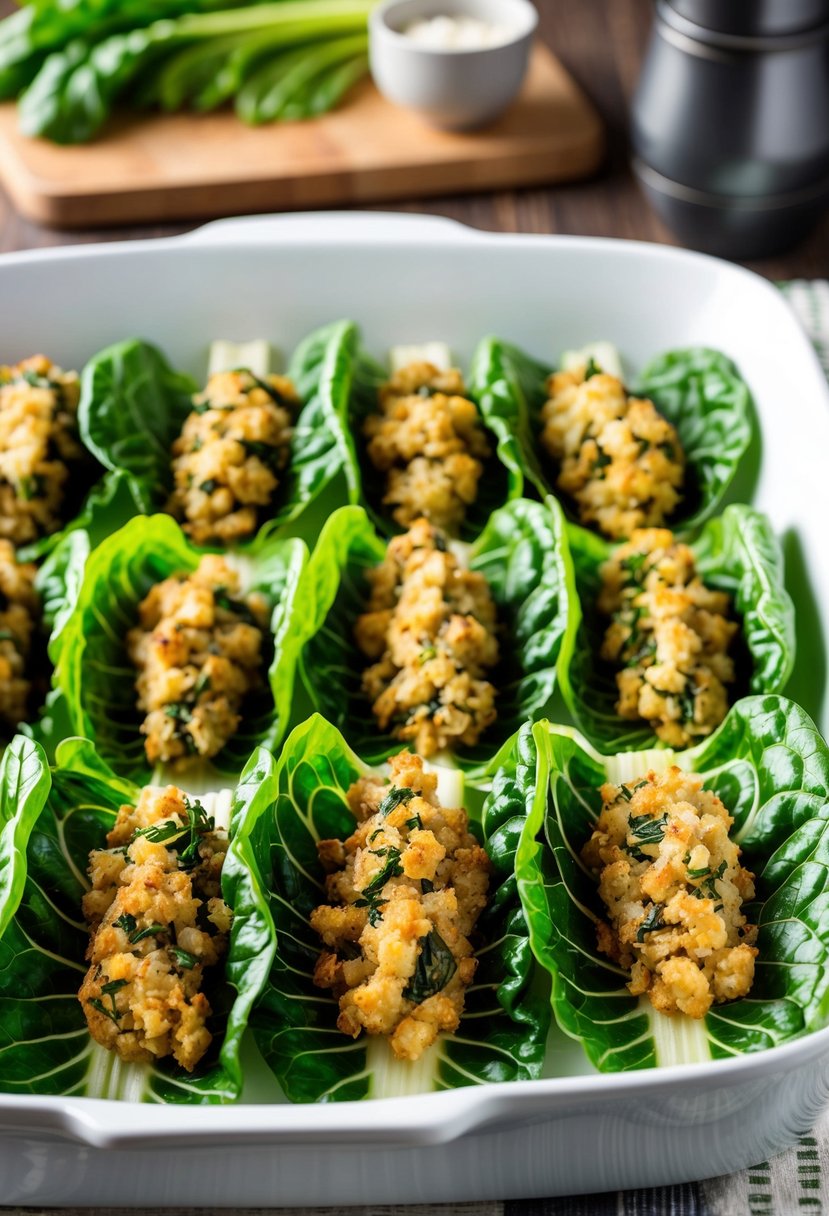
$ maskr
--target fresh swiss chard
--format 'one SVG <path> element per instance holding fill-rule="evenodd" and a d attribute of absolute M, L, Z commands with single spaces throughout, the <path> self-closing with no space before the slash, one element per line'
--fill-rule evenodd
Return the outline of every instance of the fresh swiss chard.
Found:
<path fill-rule="evenodd" d="M 105 349 L 90 361 L 83 374 L 79 421 L 84 440 L 104 466 L 125 476 L 139 510 L 147 514 L 164 508 L 173 488 L 172 446 L 192 408 L 192 395 L 199 389 L 194 380 L 172 370 L 163 354 L 151 344 L 135 339 Z M 297 349 L 288 371 L 303 404 L 293 429 L 289 464 L 281 476 L 268 524 L 272 529 L 298 516 L 336 476 L 343 464 L 342 442 L 330 419 L 339 416 L 349 392 L 357 344 L 356 328 L 349 322 L 338 322 L 313 332 Z"/>
<path fill-rule="evenodd" d="M 59 746 L 56 766 L 50 771 L 39 745 L 18 737 L 6 752 L 0 770 L 0 1091 L 116 1098 L 161 1103 L 218 1103 L 237 1100 L 243 1086 L 239 1050 L 251 1006 L 268 974 L 275 945 L 273 925 L 252 866 L 244 803 L 235 802 L 230 827 L 231 842 L 222 871 L 222 895 L 235 915 L 222 976 L 209 995 L 214 1012 L 214 1044 L 198 1069 L 191 1075 L 165 1059 L 154 1065 L 126 1064 L 91 1039 L 77 994 L 83 978 L 88 935 L 81 908 L 90 849 L 105 847 L 105 837 L 122 805 L 136 801 L 138 788 L 116 776 L 102 762 L 89 742 L 74 737 Z"/>
<path fill-rule="evenodd" d="M 317 840 L 350 836 L 356 823 L 345 797 L 350 784 L 371 771 L 348 746 L 338 731 L 317 714 L 293 730 L 277 760 L 260 749 L 243 774 L 237 798 L 245 813 L 258 872 L 262 875 L 278 940 L 271 973 L 250 1019 L 259 1050 L 292 1101 L 339 1101 L 448 1088 L 491 1081 L 538 1077 L 543 1062 L 549 1010 L 546 994 L 533 981 L 534 966 L 512 867 L 512 855 L 499 838 L 484 840 L 494 868 L 490 902 L 478 921 L 477 933 L 482 941 L 475 978 L 467 993 L 464 1017 L 456 1034 L 444 1036 L 418 1063 L 396 1062 L 387 1042 L 363 1037 L 352 1041 L 337 1029 L 338 1002 L 312 983 L 321 940 L 309 925 L 310 913 L 325 900 L 324 873 L 317 854 Z M 439 943 L 433 941 L 429 976 L 425 963 L 417 982 L 436 984 L 447 964 Z M 460 782 L 459 795 L 474 814 Z"/>
<path fill-rule="evenodd" d="M 728 1057 L 777 1045 L 826 1025 L 829 1015 L 829 749 L 804 711 L 780 696 L 756 696 L 737 702 L 718 731 L 696 748 L 676 754 L 664 750 L 602 757 L 574 730 L 544 722 L 521 729 L 486 806 L 485 824 L 496 817 L 517 837 L 516 872 L 535 956 L 552 977 L 552 1007 L 561 1029 L 581 1042 L 594 1066 L 607 1072 Z M 617 785 L 671 764 L 704 776 L 705 787 L 719 795 L 735 821 L 731 834 L 743 850 L 742 863 L 756 875 L 757 898 L 744 908 L 749 922 L 760 926 L 754 983 L 748 997 L 713 1007 L 703 1021 L 656 1013 L 645 999 L 633 997 L 625 985 L 629 977 L 596 948 L 596 921 L 605 915 L 594 878 L 579 858 L 601 808 L 600 786 L 607 780 Z"/>
<path fill-rule="evenodd" d="M 544 505 L 517 499 L 496 511 L 469 553 L 469 567 L 486 577 L 499 613 L 501 660 L 489 677 L 497 689 L 498 719 L 475 748 L 465 749 L 454 758 L 472 779 L 525 719 L 547 713 L 557 682 L 560 653 L 569 654 L 576 625 L 573 575 L 562 513 L 554 501 Z M 324 527 L 304 579 L 302 597 L 309 620 L 309 639 L 302 656 L 302 675 L 314 706 L 341 730 L 355 750 L 370 763 L 380 762 L 403 746 L 389 734 L 380 733 L 369 701 L 361 689 L 362 674 L 368 662 L 354 641 L 354 626 L 368 599 L 367 572 L 384 558 L 386 546 L 360 507 L 346 507 L 334 513 Z"/>
<path fill-rule="evenodd" d="M 696 558 L 698 572 L 707 586 L 729 592 L 741 627 L 732 649 L 738 661 L 734 700 L 745 693 L 782 692 L 793 668 L 795 649 L 794 607 L 785 587 L 783 553 L 766 517 L 752 508 L 733 503 L 720 516 L 708 522 L 691 546 Z M 600 568 L 612 553 L 612 546 L 584 529 L 571 527 L 568 535 L 583 616 L 571 648 L 562 660 L 561 691 L 578 726 L 593 744 L 607 752 L 654 747 L 656 739 L 648 724 L 619 718 L 615 708 L 618 697 L 614 666 L 599 657 L 602 640 L 610 621 L 599 613 L 595 603 L 601 585 Z"/>
<path fill-rule="evenodd" d="M 137 623 L 138 606 L 153 585 L 172 575 L 192 573 L 201 557 L 170 516 L 138 517 L 100 545 L 89 558 L 77 602 L 61 633 L 55 683 L 63 695 L 75 732 L 91 738 L 103 759 L 131 778 L 147 781 L 150 776 L 140 729 L 143 716 L 136 706 L 135 673 L 128 656 L 125 635 Z M 240 729 L 211 763 L 220 772 L 238 774 L 255 745 L 276 746 L 287 728 L 299 649 L 307 634 L 305 611 L 297 592 L 307 557 L 306 545 L 298 539 L 283 540 L 263 534 L 241 560 L 243 592 L 260 591 L 271 606 L 270 634 L 266 633 L 267 682 L 260 693 L 248 700 Z"/>
<path fill-rule="evenodd" d="M 689 534 L 717 510 L 751 441 L 753 433 L 750 392 L 733 363 L 724 354 L 707 348 L 697 347 L 668 352 L 652 360 L 628 389 L 633 395 L 651 398 L 659 411 L 677 428 L 687 462 L 683 501 L 668 526 Z M 503 433 L 502 457 L 515 476 L 527 479 L 541 495 L 556 494 L 556 469 L 540 443 L 541 410 L 546 400 L 545 380 L 553 369 L 538 362 L 513 345 L 491 336 L 481 343 L 474 357 L 471 384 L 487 424 Z M 562 500 L 568 514 L 571 505 Z"/>

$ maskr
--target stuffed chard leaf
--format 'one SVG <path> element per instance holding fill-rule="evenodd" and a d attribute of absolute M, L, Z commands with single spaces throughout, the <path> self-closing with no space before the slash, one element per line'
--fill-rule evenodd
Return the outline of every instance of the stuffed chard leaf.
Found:
<path fill-rule="evenodd" d="M 675 754 L 663 751 L 601 756 L 576 731 L 544 722 L 521 730 L 488 805 L 484 821 L 495 817 L 521 834 L 516 853 L 516 872 L 535 956 L 551 975 L 553 1011 L 562 1030 L 582 1043 L 593 1065 L 606 1072 L 729 1057 L 778 1045 L 824 1026 L 829 1018 L 827 911 L 829 907 L 829 750 L 807 715 L 793 703 L 776 696 L 748 697 L 735 705 L 716 734 L 692 750 Z M 743 908 L 750 922 L 759 928 L 753 986 L 746 997 L 713 1006 L 703 1019 L 660 1013 L 627 989 L 630 975 L 597 949 L 597 923 L 607 914 L 598 896 L 597 880 L 580 859 L 602 806 L 601 784 L 633 783 L 652 770 L 662 771 L 671 763 L 702 777 L 705 789 L 717 794 L 734 820 L 731 835 L 742 851 L 742 864 L 755 874 L 756 898 Z"/>
<path fill-rule="evenodd" d="M 474 747 L 458 748 L 451 761 L 466 770 L 470 780 L 483 773 L 489 760 L 524 720 L 541 716 L 549 705 L 557 684 L 560 654 L 569 652 L 577 623 L 573 576 L 562 513 L 554 501 L 546 505 L 517 499 L 495 512 L 480 537 L 468 551 L 468 567 L 486 578 L 496 608 L 500 659 L 489 677 L 496 689 L 497 718 Z M 309 619 L 309 639 L 302 656 L 302 676 L 314 706 L 339 728 L 356 751 L 370 763 L 381 762 L 403 745 L 391 732 L 381 732 L 362 682 L 369 661 L 355 642 L 355 623 L 366 609 L 369 593 L 368 573 L 386 557 L 386 542 L 375 532 L 365 511 L 355 506 L 336 511 L 324 527 L 303 581 L 303 600 Z"/>
<path fill-rule="evenodd" d="M 689 534 L 717 510 L 752 440 L 751 396 L 735 365 L 723 353 L 703 347 L 673 350 L 652 360 L 629 387 L 630 395 L 652 399 L 657 410 L 677 431 L 685 455 L 686 469 L 681 502 L 665 525 Z M 515 346 L 492 336 L 481 342 L 473 360 L 472 387 L 488 425 L 503 435 L 501 451 L 514 476 L 524 476 L 542 496 L 553 494 L 560 497 L 571 521 L 578 522 L 572 503 L 556 487 L 558 471 L 541 442 L 542 419 L 541 412 L 547 398 L 545 382 L 554 369 L 539 362 Z"/>
<path fill-rule="evenodd" d="M 84 369 L 79 418 L 84 441 L 106 468 L 120 473 L 127 481 L 138 510 L 148 514 L 165 508 L 173 490 L 172 448 L 194 406 L 193 399 L 199 387 L 193 379 L 172 369 L 162 352 L 147 342 L 134 339 L 104 349 Z M 313 332 L 298 347 L 287 371 L 302 404 L 291 428 L 290 450 L 285 469 L 280 471 L 274 499 L 267 511 L 267 525 L 272 529 L 296 517 L 332 481 L 343 466 L 342 436 L 332 420 L 340 418 L 350 387 L 357 346 L 356 328 L 348 322 L 338 322 Z"/>
<path fill-rule="evenodd" d="M 274 947 L 273 926 L 253 869 L 243 805 L 235 803 L 229 825 L 230 845 L 222 867 L 221 892 L 234 915 L 229 945 L 216 980 L 210 982 L 212 1044 L 197 1069 L 189 1073 L 166 1057 L 152 1064 L 128 1063 L 92 1040 L 78 993 L 87 968 L 85 957 L 90 936 L 82 914 L 90 851 L 102 848 L 120 807 L 135 804 L 140 790 L 110 771 L 87 740 L 69 739 L 60 746 L 56 765 L 50 770 L 38 745 L 18 737 L 6 753 L 0 773 L 0 1090 L 12 1093 L 57 1094 L 165 1103 L 218 1103 L 236 1100 L 243 1086 L 239 1050 L 250 1008 L 267 974 Z"/>
<path fill-rule="evenodd" d="M 734 700 L 747 693 L 783 692 L 792 670 L 795 656 L 794 606 L 785 586 L 783 553 L 766 516 L 749 507 L 733 503 L 721 515 L 707 523 L 691 546 L 697 573 L 706 587 L 728 593 L 739 628 L 730 648 L 735 660 L 735 683 L 729 686 Z M 653 730 L 646 721 L 622 718 L 617 711 L 619 692 L 615 678 L 620 665 L 601 658 L 600 650 L 610 619 L 600 611 L 597 602 L 602 586 L 602 567 L 615 551 L 608 543 L 580 528 L 570 528 L 570 545 L 582 617 L 572 650 L 567 655 L 561 678 L 562 694 L 576 722 L 592 744 L 606 752 L 648 748 L 657 744 Z"/>
<path fill-rule="evenodd" d="M 130 661 L 127 636 L 139 621 L 139 606 L 154 586 L 172 576 L 188 576 L 197 570 L 205 555 L 188 543 L 177 523 L 167 516 L 138 517 L 101 545 L 89 558 L 75 608 L 62 631 L 55 681 L 64 699 L 75 732 L 92 738 L 103 759 L 131 778 L 145 782 L 150 776 L 136 686 L 136 668 Z M 256 745 L 276 746 L 288 726 L 298 652 L 307 633 L 298 597 L 299 582 L 308 557 L 304 542 L 264 534 L 239 557 L 231 559 L 238 574 L 241 593 L 262 595 L 271 615 L 262 646 L 262 679 L 242 704 L 240 724 L 208 766 L 209 772 L 238 774 Z M 187 708 L 171 712 L 186 720 Z"/>
<path fill-rule="evenodd" d="M 490 902 L 477 922 L 478 966 L 466 995 L 464 1013 L 456 1034 L 445 1034 L 416 1062 L 395 1060 L 388 1042 L 374 1036 L 350 1039 L 337 1028 L 338 1004 L 332 995 L 314 985 L 314 972 L 322 941 L 310 924 L 311 912 L 325 900 L 325 873 L 316 848 L 319 840 L 344 839 L 353 833 L 356 822 L 346 796 L 350 785 L 373 772 L 348 746 L 339 732 L 317 714 L 291 732 L 277 762 L 269 753 L 258 751 L 243 774 L 237 798 L 244 810 L 256 865 L 265 885 L 278 943 L 270 975 L 252 1015 L 251 1024 L 260 1052 L 292 1101 L 342 1101 L 445 1089 L 465 1085 L 539 1076 L 543 1061 L 549 1014 L 547 997 L 533 982 L 534 965 L 512 870 L 512 853 L 497 840 L 483 839 L 493 867 Z M 453 805 L 462 799 L 474 815 L 455 773 L 450 773 Z"/>
<path fill-rule="evenodd" d="M 366 422 L 380 411 L 380 390 L 389 380 L 389 373 L 360 350 L 355 358 L 351 392 L 343 401 L 340 416 L 342 442 L 347 453 L 346 472 L 351 503 L 363 504 L 379 533 L 390 535 L 405 529 L 393 517 L 393 508 L 387 501 L 387 470 L 376 466 L 370 458 Z M 460 527 L 452 529 L 465 541 L 472 542 L 480 535 L 494 510 L 521 494 L 522 479 L 518 463 L 511 455 L 513 438 L 500 421 L 487 418 L 481 435 L 489 454 L 481 454 L 482 471 L 476 484 L 475 497 L 466 507 Z M 439 469 L 444 458 L 439 453 L 439 445 L 451 434 L 445 450 L 458 453 L 458 437 L 446 415 L 431 416 L 428 426 L 429 461 Z M 413 365 L 437 360 L 443 364 L 438 373 L 445 373 L 451 360 L 449 348 L 437 343 L 423 347 L 403 348 Z M 415 424 L 403 444 L 406 451 L 404 465 L 422 458 L 425 441 L 420 424 Z M 439 391 L 424 384 L 419 388 L 408 387 L 413 396 L 430 397 Z M 417 485 L 416 497 L 422 504 L 427 480 Z M 475 388 L 468 387 L 464 390 L 481 410 Z M 401 406 L 397 423 L 405 431 L 405 411 Z M 408 392 L 401 387 L 400 396 L 405 400 Z M 470 455 L 468 437 L 464 451 Z"/>

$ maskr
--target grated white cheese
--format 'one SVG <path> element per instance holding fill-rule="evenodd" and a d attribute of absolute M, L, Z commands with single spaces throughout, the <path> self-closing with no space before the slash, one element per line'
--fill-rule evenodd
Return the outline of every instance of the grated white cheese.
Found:
<path fill-rule="evenodd" d="M 437 16 L 412 23 L 403 32 L 408 38 L 424 48 L 438 50 L 478 50 L 502 45 L 513 38 L 513 31 L 506 25 L 488 22 L 474 17 Z"/>

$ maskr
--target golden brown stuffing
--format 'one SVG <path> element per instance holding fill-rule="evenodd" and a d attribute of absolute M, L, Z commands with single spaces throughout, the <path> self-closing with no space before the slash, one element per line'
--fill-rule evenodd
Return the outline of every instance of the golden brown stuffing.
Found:
<path fill-rule="evenodd" d="M 274 375 L 260 380 L 244 369 L 211 375 L 204 392 L 194 399 L 194 407 L 173 447 L 174 490 L 169 503 L 169 511 L 183 521 L 183 530 L 198 544 L 231 544 L 251 537 L 258 528 L 263 512 L 271 503 L 290 454 L 291 427 L 300 403 L 290 379 Z"/>
<path fill-rule="evenodd" d="M 193 574 L 173 576 L 154 586 L 139 606 L 140 624 L 127 633 L 128 654 L 139 673 L 136 683 L 139 709 L 147 712 L 142 728 L 149 763 L 183 761 L 192 756 L 208 758 L 216 755 L 237 730 L 245 697 L 259 685 L 262 660 L 263 632 L 268 620 L 267 604 L 260 594 L 241 595 L 239 574 L 224 558 L 204 555 Z"/>
<path fill-rule="evenodd" d="M 735 680 L 734 663 L 728 651 L 739 624 L 729 619 L 730 599 L 727 593 L 707 588 L 696 572 L 694 554 L 687 545 L 675 543 L 671 532 L 662 528 L 637 530 L 629 542 L 620 546 L 602 569 L 602 588 L 598 601 L 599 610 L 613 619 L 603 641 L 601 656 L 623 668 L 615 674 L 619 695 L 617 711 L 624 719 L 648 721 L 660 739 L 674 747 L 682 747 L 710 733 L 724 718 L 728 709 L 727 685 Z"/>
<path fill-rule="evenodd" d="M 39 598 L 35 588 L 36 567 L 32 564 L 18 563 L 13 545 L 8 541 L 0 539 L 0 726 L 4 725 L 13 729 L 27 718 L 32 687 L 29 669 L 33 638 L 39 613 Z"/>
<path fill-rule="evenodd" d="M 316 986 L 332 990 L 339 1003 L 338 1029 L 356 1039 L 363 1032 L 386 1036 L 396 1057 L 415 1061 L 442 1033 L 456 1030 L 463 1012 L 464 994 L 477 968 L 469 938 L 488 897 L 489 858 L 470 833 L 464 808 L 442 808 L 436 794 L 436 776 L 423 771 L 422 758 L 404 752 L 390 760 L 390 781 L 367 777 L 353 784 L 346 795 L 359 826 L 347 840 L 319 841 L 319 856 L 327 873 L 326 890 L 329 903 L 316 908 L 310 922 L 325 944 L 313 975 Z"/>
<path fill-rule="evenodd" d="M 739 864 L 740 848 L 727 836 L 733 820 L 718 796 L 702 788 L 702 779 L 673 766 L 661 777 L 651 772 L 642 780 L 619 787 L 609 784 L 602 787 L 603 809 L 581 857 L 599 878 L 599 894 L 608 911 L 609 923 L 598 922 L 598 947 L 621 967 L 631 972 L 630 991 L 635 995 L 647 994 L 653 1007 L 663 1013 L 681 1013 L 701 1019 L 712 1005 L 745 996 L 753 985 L 757 928 L 746 923 L 741 904 L 754 896 L 753 875 Z"/>
<path fill-rule="evenodd" d="M 0 536 L 18 545 L 27 544 L 56 531 L 66 522 L 62 515 L 70 475 L 87 456 L 78 439 L 77 412 L 80 391 L 77 373 L 63 371 L 44 356 L 36 355 L 14 366 L 0 366 Z"/>
<path fill-rule="evenodd" d="M 616 539 L 629 537 L 636 528 L 663 525 L 681 501 L 686 459 L 677 432 L 648 399 L 629 397 L 618 377 L 583 367 L 552 374 L 547 383 L 548 400 L 542 408 L 542 443 L 559 468 L 556 485 L 575 502 L 582 523 L 596 525 L 606 536 Z"/>
<path fill-rule="evenodd" d="M 136 806 L 123 806 L 107 839 L 108 848 L 90 853 L 90 889 L 82 905 L 92 935 L 87 955 L 90 965 L 79 994 L 92 1038 L 128 1062 L 146 1062 L 172 1055 L 179 1065 L 192 1072 L 213 1038 L 206 1024 L 212 1009 L 202 989 L 205 969 L 217 965 L 226 952 L 232 916 L 221 896 L 221 873 L 228 843 L 198 802 L 193 802 L 177 787 L 143 789 Z"/>
<path fill-rule="evenodd" d="M 495 606 L 487 583 L 482 575 L 463 569 L 438 530 L 422 518 L 408 532 L 390 541 L 385 560 L 369 574 L 371 593 L 367 611 L 356 619 L 355 636 L 361 651 L 374 662 L 364 672 L 363 685 L 381 729 L 390 730 L 396 739 L 413 741 L 419 754 L 429 757 L 443 749 L 461 744 L 473 746 L 496 717 L 494 686 L 482 677 L 498 661 Z"/>
<path fill-rule="evenodd" d="M 393 508 L 392 518 L 405 528 L 422 516 L 452 534 L 461 527 L 468 507 L 476 500 L 484 460 L 491 454 L 476 404 L 468 398 L 461 373 L 456 369 L 441 371 L 429 362 L 414 362 L 400 369 L 379 391 L 380 412 L 367 418 L 363 428 L 368 441 L 368 455 L 374 467 L 387 476 L 383 503 Z"/>

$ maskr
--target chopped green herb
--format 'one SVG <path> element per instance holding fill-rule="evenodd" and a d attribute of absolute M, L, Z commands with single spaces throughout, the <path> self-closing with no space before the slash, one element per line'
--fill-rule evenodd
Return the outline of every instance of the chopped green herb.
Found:
<path fill-rule="evenodd" d="M 193 694 L 196 698 L 203 692 L 209 690 L 211 685 L 210 676 L 206 671 L 202 671 L 199 675 L 193 688 Z"/>
<path fill-rule="evenodd" d="M 111 980 L 101 988 L 102 997 L 110 997 L 111 1008 L 107 1007 L 101 999 L 93 998 L 88 1003 L 94 1008 L 116 1024 L 122 1015 L 118 1013 L 115 1001 L 115 994 L 127 985 L 128 981 L 125 979 Z"/>
<path fill-rule="evenodd" d="M 639 843 L 648 845 L 659 844 L 663 840 L 668 821 L 668 816 L 667 812 L 659 818 L 655 818 L 649 815 L 631 816 L 628 825 L 629 834 Z"/>
<path fill-rule="evenodd" d="M 401 854 L 400 850 L 391 845 L 387 851 L 387 860 L 381 869 L 363 890 L 362 894 L 368 901 L 372 901 L 372 897 L 380 894 L 389 880 L 402 874 L 402 867 L 399 863 Z"/>
<path fill-rule="evenodd" d="M 646 553 L 636 551 L 628 555 L 622 559 L 620 564 L 627 573 L 633 578 L 638 581 L 648 556 Z"/>
<path fill-rule="evenodd" d="M 588 360 L 584 374 L 584 380 L 586 381 L 598 374 L 602 374 L 602 370 L 591 354 Z"/>
<path fill-rule="evenodd" d="M 142 930 L 133 932 L 129 936 L 129 940 L 132 944 L 136 944 L 141 941 L 149 937 L 158 935 L 167 931 L 166 925 L 158 924 L 153 924 Z"/>
<path fill-rule="evenodd" d="M 43 496 L 45 488 L 45 478 L 36 474 L 31 476 L 25 476 L 19 480 L 19 497 L 25 501 L 30 501 L 38 497 Z"/>
<path fill-rule="evenodd" d="M 199 484 L 199 489 L 206 494 L 213 494 L 219 487 L 219 482 L 215 479 L 208 479 Z"/>
<path fill-rule="evenodd" d="M 269 382 L 256 376 L 252 373 L 248 372 L 256 385 L 264 391 L 272 400 L 276 404 L 289 408 L 292 403 L 273 385 Z"/>
<path fill-rule="evenodd" d="M 253 441 L 243 440 L 243 445 L 249 456 L 257 457 L 270 470 L 278 470 L 282 463 L 283 453 L 279 446 L 259 441 Z"/>
<path fill-rule="evenodd" d="M 198 961 L 197 957 L 191 953 L 177 946 L 172 946 L 171 951 L 180 967 L 185 970 L 190 970 L 195 966 Z"/>
<path fill-rule="evenodd" d="M 203 440 L 200 435 L 196 435 L 192 442 L 190 451 L 194 453 L 200 451 L 203 446 Z"/>
<path fill-rule="evenodd" d="M 665 905 L 659 904 L 653 904 L 639 926 L 637 933 L 637 942 L 643 942 L 645 935 L 649 933 L 665 927 L 661 915 Z"/>
<path fill-rule="evenodd" d="M 425 879 L 421 879 L 421 893 L 424 894 L 432 893 L 434 890 L 434 883 L 430 880 Z"/>
<path fill-rule="evenodd" d="M 192 710 L 184 701 L 170 703 L 164 706 L 164 711 L 167 716 L 179 722 L 187 723 L 192 720 Z"/>
<path fill-rule="evenodd" d="M 422 649 L 418 657 L 419 664 L 421 665 L 433 659 L 437 656 L 437 650 L 434 645 L 430 645 Z"/>
<path fill-rule="evenodd" d="M 418 814 L 407 820 L 405 826 L 410 830 L 422 830 L 423 826 L 422 819 Z"/>
<path fill-rule="evenodd" d="M 136 918 L 132 915 L 128 913 L 124 913 L 113 922 L 114 927 L 121 928 L 128 936 L 135 930 L 137 923 Z"/>
<path fill-rule="evenodd" d="M 383 799 L 379 805 L 377 813 L 384 817 L 388 816 L 396 807 L 402 804 L 407 804 L 415 795 L 413 789 L 406 787 L 392 787 L 389 792 Z"/>
<path fill-rule="evenodd" d="M 455 973 L 457 966 L 455 959 L 451 951 L 437 931 L 433 928 L 423 941 L 414 973 L 403 993 L 404 998 L 419 1004 L 444 989 Z"/>

